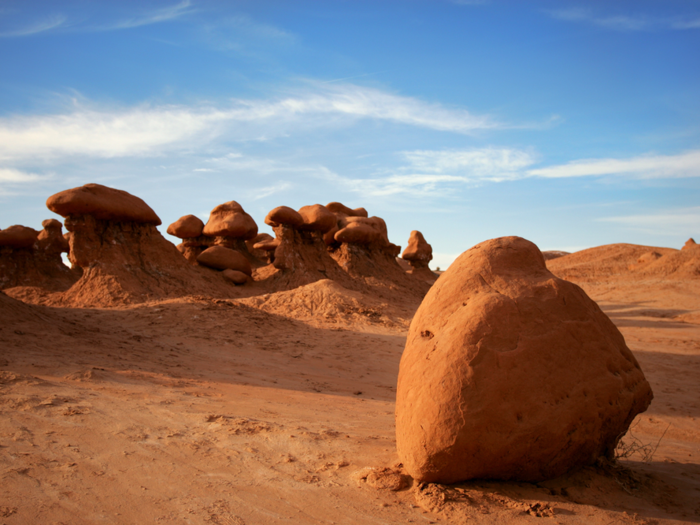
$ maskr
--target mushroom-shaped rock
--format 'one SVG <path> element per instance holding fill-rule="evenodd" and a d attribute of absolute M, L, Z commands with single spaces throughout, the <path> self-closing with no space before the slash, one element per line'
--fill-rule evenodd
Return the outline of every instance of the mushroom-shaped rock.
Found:
<path fill-rule="evenodd" d="M 73 266 L 82 268 L 82 277 L 60 299 L 65 304 L 80 306 L 107 306 L 142 302 L 156 298 L 196 293 L 220 296 L 223 278 L 188 263 L 174 245 L 165 239 L 156 227 L 160 221 L 150 207 L 140 199 L 123 191 L 93 184 L 58 193 L 46 201 L 50 209 L 66 216 L 65 227 L 71 232 L 69 258 Z"/>
<path fill-rule="evenodd" d="M 31 248 L 37 240 L 39 232 L 38 232 L 32 228 L 20 225 L 14 225 L 0 231 L 0 247 L 6 247 L 16 249 Z"/>
<path fill-rule="evenodd" d="M 304 222 L 304 220 L 300 214 L 295 210 L 286 206 L 279 206 L 270 211 L 264 220 L 265 223 L 273 227 L 284 225 L 294 228 L 299 228 Z"/>
<path fill-rule="evenodd" d="M 199 217 L 190 214 L 182 217 L 168 226 L 167 233 L 184 240 L 184 239 L 195 238 L 202 235 L 204 227 L 204 223 Z"/>
<path fill-rule="evenodd" d="M 682 248 L 682 250 L 690 249 L 696 247 L 697 245 L 693 238 L 689 238 L 686 242 Z"/>
<path fill-rule="evenodd" d="M 143 200 L 124 191 L 97 184 L 87 184 L 80 187 L 63 191 L 48 198 L 46 204 L 50 210 L 64 217 L 83 215 L 90 215 L 96 219 L 117 222 L 130 222 L 160 225 L 161 221 L 155 213 Z M 65 227 L 70 230 L 68 221 Z"/>
<path fill-rule="evenodd" d="M 450 483 L 473 478 L 536 481 L 557 477 L 572 469 L 595 462 L 601 456 L 611 456 L 620 436 L 627 430 L 634 417 L 648 407 L 654 395 L 637 362 L 615 325 L 577 285 L 557 278 L 547 270 L 542 254 L 534 244 L 519 237 L 505 237 L 484 242 L 463 253 L 431 288 L 412 321 L 400 366 L 397 389 L 396 428 L 398 454 L 408 472 L 418 481 Z"/>
<path fill-rule="evenodd" d="M 249 277 L 243 272 L 231 269 L 225 269 L 222 273 L 223 277 L 237 285 L 242 285 L 247 283 Z"/>
<path fill-rule="evenodd" d="M 244 255 L 237 251 L 221 246 L 213 246 L 203 251 L 196 259 L 201 265 L 218 270 L 224 270 L 229 269 L 241 272 L 249 276 L 253 274 L 250 262 Z"/>
<path fill-rule="evenodd" d="M 408 244 L 402 255 L 403 259 L 408 261 L 415 268 L 423 267 L 427 268 L 429 263 L 432 259 L 432 249 L 431 245 L 427 243 L 422 233 L 415 230 L 410 233 Z"/>
<path fill-rule="evenodd" d="M 248 240 L 253 238 L 257 235 L 258 231 L 257 225 L 250 215 L 244 211 L 240 204 L 235 201 L 230 201 L 217 206 L 211 211 L 209 219 L 203 230 L 204 235 L 215 237 L 227 237 L 237 239 Z"/>
<path fill-rule="evenodd" d="M 298 212 L 304 222 L 296 228 L 306 231 L 316 231 L 324 233 L 336 226 L 337 219 L 335 214 L 329 210 L 324 206 L 317 204 L 301 207 Z"/>

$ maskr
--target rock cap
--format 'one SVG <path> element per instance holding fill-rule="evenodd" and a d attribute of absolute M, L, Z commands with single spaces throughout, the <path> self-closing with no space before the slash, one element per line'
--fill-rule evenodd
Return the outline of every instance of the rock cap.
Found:
<path fill-rule="evenodd" d="M 86 184 L 86 185 L 57 193 L 48 198 L 46 204 L 50 210 L 64 217 L 75 215 L 90 215 L 97 219 L 118 222 L 132 222 L 153 224 L 157 226 L 161 224 L 161 220 L 149 206 L 141 199 L 125 191 L 112 188 L 98 184 Z"/>

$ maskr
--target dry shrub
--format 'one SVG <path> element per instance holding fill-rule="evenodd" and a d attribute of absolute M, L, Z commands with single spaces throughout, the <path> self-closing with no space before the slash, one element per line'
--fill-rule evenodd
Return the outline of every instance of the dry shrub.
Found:
<path fill-rule="evenodd" d="M 642 442 L 638 437 L 633 434 L 633 430 L 638 424 L 640 420 L 636 420 L 623 435 L 619 438 L 618 443 L 615 449 L 615 460 L 627 459 L 633 456 L 639 456 L 644 463 L 651 463 L 661 441 L 670 427 L 670 422 L 658 440 L 655 445 Z"/>

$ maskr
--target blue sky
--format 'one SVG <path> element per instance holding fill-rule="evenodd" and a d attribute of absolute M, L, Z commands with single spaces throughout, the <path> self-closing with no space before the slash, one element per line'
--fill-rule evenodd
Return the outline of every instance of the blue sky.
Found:
<path fill-rule="evenodd" d="M 54 215 L 44 207 L 47 196 L 91 181 L 122 189 L 143 198 L 167 224 L 190 212 L 205 219 L 216 204 L 236 199 L 268 233 L 263 219 L 271 208 L 340 201 L 386 219 L 391 241 L 404 246 L 412 229 L 421 230 L 434 249 L 433 266 L 445 267 L 459 254 L 482 240 L 505 235 L 523 235 L 545 249 L 575 250 L 615 242 L 680 247 L 689 236 L 700 236 L 700 0 L 615 1 L 395 0 L 222 2 L 202 0 L 121 2 L 4 0 L 0 10 L 0 228 L 19 223 L 39 229 L 41 221 Z"/>

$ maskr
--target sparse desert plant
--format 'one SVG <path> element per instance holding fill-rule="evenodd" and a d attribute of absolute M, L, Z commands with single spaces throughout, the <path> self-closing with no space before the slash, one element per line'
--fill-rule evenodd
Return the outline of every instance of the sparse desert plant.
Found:
<path fill-rule="evenodd" d="M 651 463 L 653 457 L 659 446 L 661 441 L 670 427 L 670 422 L 654 446 L 652 443 L 644 443 L 632 432 L 638 424 L 640 420 L 636 420 L 623 435 L 619 438 L 618 443 L 615 449 L 615 460 L 626 459 L 636 455 L 640 457 L 643 462 L 647 463 Z"/>

